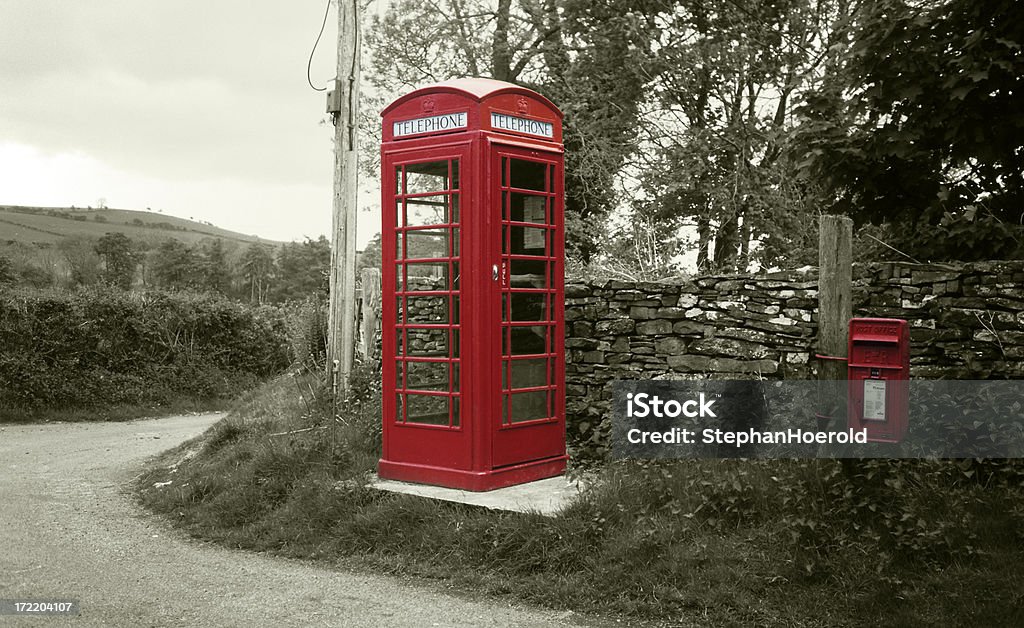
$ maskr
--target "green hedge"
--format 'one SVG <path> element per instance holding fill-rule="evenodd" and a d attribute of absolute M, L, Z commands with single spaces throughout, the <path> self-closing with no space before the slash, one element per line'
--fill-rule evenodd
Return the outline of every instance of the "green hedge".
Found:
<path fill-rule="evenodd" d="M 175 293 L 135 293 L 103 289 L 75 293 L 21 292 L 0 295 L 0 411 L 34 413 L 45 409 L 100 408 L 121 405 L 155 405 L 181 398 L 205 399 L 227 397 L 286 368 L 290 362 L 284 314 L 278 308 L 245 306 L 216 296 Z"/>

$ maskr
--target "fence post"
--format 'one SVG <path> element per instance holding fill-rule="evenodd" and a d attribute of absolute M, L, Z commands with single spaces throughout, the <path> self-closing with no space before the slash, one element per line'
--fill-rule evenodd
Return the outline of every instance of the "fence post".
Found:
<path fill-rule="evenodd" d="M 847 340 L 849 319 L 852 315 L 852 220 L 844 216 L 825 215 L 820 218 L 819 248 L 818 315 L 818 334 L 815 352 L 819 355 L 818 366 L 819 394 L 817 413 L 818 430 L 845 425 L 846 419 Z"/>
<path fill-rule="evenodd" d="M 361 301 L 362 321 L 361 329 L 362 351 L 364 357 L 368 360 L 373 359 L 376 355 L 378 344 L 376 339 L 379 325 L 381 309 L 381 277 L 380 270 L 375 268 L 363 268 L 361 277 L 362 287 Z"/>

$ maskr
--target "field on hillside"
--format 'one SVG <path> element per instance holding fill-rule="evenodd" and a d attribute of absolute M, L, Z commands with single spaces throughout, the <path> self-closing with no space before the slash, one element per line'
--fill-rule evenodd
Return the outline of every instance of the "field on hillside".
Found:
<path fill-rule="evenodd" d="M 170 237 L 191 245 L 208 238 L 219 238 L 240 243 L 263 242 L 276 246 L 282 243 L 220 228 L 212 225 L 177 217 L 152 212 L 121 209 L 82 209 L 6 206 L 0 205 L 0 243 L 9 244 L 20 243 L 39 247 L 52 246 L 66 237 L 81 236 L 98 238 L 109 232 L 120 231 L 133 240 L 157 242 Z"/>

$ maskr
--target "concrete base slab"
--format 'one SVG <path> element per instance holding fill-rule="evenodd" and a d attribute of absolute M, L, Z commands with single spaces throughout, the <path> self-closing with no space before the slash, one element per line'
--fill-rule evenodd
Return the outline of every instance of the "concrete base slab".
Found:
<path fill-rule="evenodd" d="M 375 489 L 479 506 L 491 509 L 518 512 L 533 512 L 549 516 L 555 515 L 571 502 L 579 491 L 577 483 L 562 476 L 553 477 L 485 492 L 474 492 L 429 485 L 408 483 L 391 480 L 383 480 L 374 475 L 368 485 Z"/>

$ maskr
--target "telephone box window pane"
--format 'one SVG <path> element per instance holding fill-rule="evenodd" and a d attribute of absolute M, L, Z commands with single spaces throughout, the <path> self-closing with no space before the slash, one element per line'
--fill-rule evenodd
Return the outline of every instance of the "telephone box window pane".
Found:
<path fill-rule="evenodd" d="M 403 394 L 396 394 L 396 403 L 395 422 L 401 422 L 404 420 L 403 411 Z"/>
<path fill-rule="evenodd" d="M 457 360 L 451 363 L 452 374 L 451 377 L 451 392 L 459 392 L 460 382 L 460 364 Z"/>
<path fill-rule="evenodd" d="M 451 230 L 451 243 L 452 247 L 451 252 L 453 257 L 457 257 L 460 255 L 459 228 L 455 228 Z"/>
<path fill-rule="evenodd" d="M 510 169 L 511 187 L 515 188 L 546 191 L 546 174 L 547 166 L 546 164 L 516 159 L 512 159 Z"/>
<path fill-rule="evenodd" d="M 510 387 L 510 382 L 509 378 L 510 374 L 510 369 L 509 360 L 502 360 L 501 382 L 501 386 L 502 390 L 508 390 Z"/>
<path fill-rule="evenodd" d="M 452 176 L 452 183 L 449 189 L 456 190 L 460 188 L 460 180 L 459 163 L 458 159 L 451 162 Z"/>
<path fill-rule="evenodd" d="M 460 322 L 460 309 L 459 296 L 456 294 L 452 296 L 452 302 L 450 311 L 453 325 L 458 325 Z"/>
<path fill-rule="evenodd" d="M 449 230 L 413 230 L 406 233 L 407 246 L 406 257 L 411 259 L 424 258 L 444 258 L 449 256 Z"/>
<path fill-rule="evenodd" d="M 405 220 L 404 207 L 403 202 L 400 198 L 395 201 L 395 225 L 399 227 L 403 226 Z"/>
<path fill-rule="evenodd" d="M 407 394 L 407 422 L 434 425 L 449 425 L 449 396 Z"/>
<path fill-rule="evenodd" d="M 405 363 L 405 387 L 409 389 L 433 391 L 449 391 L 449 362 L 422 362 L 410 361 Z"/>
<path fill-rule="evenodd" d="M 458 427 L 460 424 L 460 399 L 457 395 L 451 399 L 452 407 L 452 421 L 451 425 L 454 427 Z"/>
<path fill-rule="evenodd" d="M 534 392 L 516 393 L 511 395 L 511 422 L 514 423 L 547 418 L 549 416 L 548 391 L 532 391 Z"/>
<path fill-rule="evenodd" d="M 518 327 L 510 327 L 511 345 L 511 355 L 524 355 L 543 354 L 548 353 L 548 341 L 547 326 L 540 326 Z"/>
<path fill-rule="evenodd" d="M 406 164 L 405 169 L 406 183 L 405 194 L 443 191 L 449 189 L 447 184 L 449 171 L 448 166 L 448 160 L 415 164 Z"/>
<path fill-rule="evenodd" d="M 547 241 L 548 229 L 539 228 L 513 226 L 511 230 L 511 254 L 545 256 L 548 254 Z"/>
<path fill-rule="evenodd" d="M 548 361 L 545 357 L 538 359 L 512 360 L 511 389 L 517 389 L 544 386 L 548 386 Z"/>
<path fill-rule="evenodd" d="M 451 356 L 457 358 L 461 357 L 460 354 L 460 338 L 458 329 L 453 329 L 451 337 Z"/>
<path fill-rule="evenodd" d="M 547 274 L 547 262 L 543 260 L 521 259 L 513 259 L 510 261 L 511 281 L 512 288 L 546 288 Z"/>
<path fill-rule="evenodd" d="M 452 277 L 451 286 L 451 290 L 458 291 L 459 289 L 461 276 L 460 273 L 459 262 L 452 262 L 451 267 L 450 276 Z M 457 323 L 457 316 L 456 321 Z"/>
<path fill-rule="evenodd" d="M 511 320 L 516 321 L 543 321 L 548 320 L 547 309 L 547 297 L 546 293 L 514 293 L 511 293 Z"/>
<path fill-rule="evenodd" d="M 404 290 L 404 264 L 396 264 L 395 269 L 395 279 L 396 277 L 395 290 L 399 292 Z"/>
<path fill-rule="evenodd" d="M 448 196 L 451 200 L 451 216 L 450 223 L 458 223 L 460 220 L 459 195 Z"/>
<path fill-rule="evenodd" d="M 445 357 L 449 356 L 447 329 L 439 329 L 408 328 L 406 332 L 408 340 L 406 351 L 406 355 L 420 357 Z"/>
<path fill-rule="evenodd" d="M 436 296 L 418 297 L 408 296 L 407 301 L 406 321 L 410 324 L 445 324 L 449 323 L 448 308 L 448 296 Z"/>
<path fill-rule="evenodd" d="M 401 166 L 395 166 L 395 194 L 402 194 L 402 181 L 403 183 L 402 174 L 402 170 Z"/>
<path fill-rule="evenodd" d="M 422 226 L 448 223 L 448 209 L 447 196 L 434 196 L 410 198 L 406 198 L 406 226 Z"/>
<path fill-rule="evenodd" d="M 449 290 L 448 275 L 448 262 L 429 262 L 425 263 L 407 263 L 407 291 L 444 291 Z"/>
<path fill-rule="evenodd" d="M 501 158 L 501 183 L 502 187 L 508 187 L 508 179 L 507 175 L 508 165 L 508 158 Z"/>
<path fill-rule="evenodd" d="M 541 224 L 548 224 L 546 209 L 547 203 L 547 197 L 543 196 L 531 195 L 516 192 L 512 193 L 511 204 L 511 221 L 526 222 Z"/>
<path fill-rule="evenodd" d="M 403 301 L 403 297 L 396 297 L 396 323 L 403 323 L 404 321 L 405 309 Z"/>

